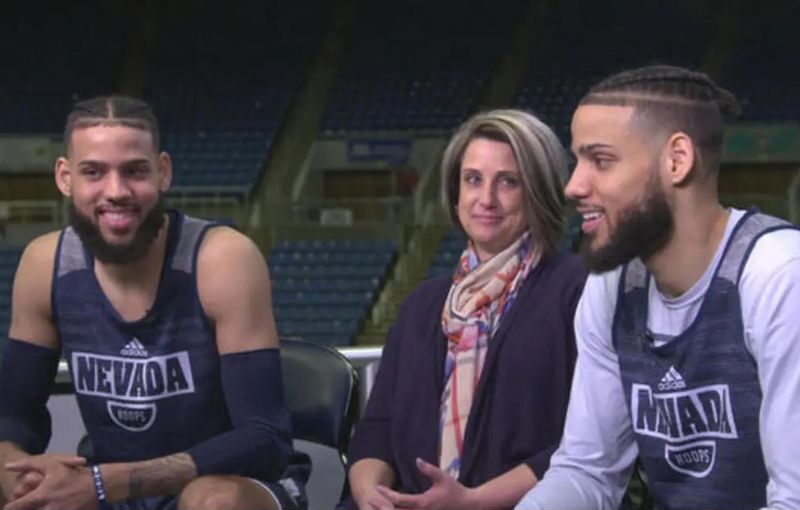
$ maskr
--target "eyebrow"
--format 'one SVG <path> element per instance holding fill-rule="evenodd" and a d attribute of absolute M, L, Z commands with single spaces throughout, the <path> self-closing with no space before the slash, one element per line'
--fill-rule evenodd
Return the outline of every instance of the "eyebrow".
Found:
<path fill-rule="evenodd" d="M 97 160 L 85 159 L 87 160 L 82 160 L 77 163 L 78 166 L 86 165 L 91 166 L 101 166 L 103 167 L 108 166 L 108 163 L 103 161 Z M 134 158 L 136 159 L 127 160 L 122 162 L 120 166 L 127 166 L 139 164 L 144 163 L 149 163 L 149 160 L 146 158 Z"/>
<path fill-rule="evenodd" d="M 496 174 L 509 174 L 516 175 L 520 172 L 518 170 L 508 169 L 501 169 L 496 172 Z M 480 169 L 471 167 L 463 167 L 459 169 L 462 172 L 473 171 L 481 173 L 483 173 Z"/>
<path fill-rule="evenodd" d="M 594 143 L 590 144 L 585 144 L 578 147 L 576 151 L 574 149 L 575 154 L 585 155 L 595 151 L 599 149 L 614 149 L 611 145 L 600 143 Z"/>

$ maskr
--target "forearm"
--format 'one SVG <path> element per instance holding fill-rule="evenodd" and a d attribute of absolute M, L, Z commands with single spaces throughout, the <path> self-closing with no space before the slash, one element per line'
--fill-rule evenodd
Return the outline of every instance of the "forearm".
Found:
<path fill-rule="evenodd" d="M 197 469 L 189 453 L 179 453 L 145 461 L 126 463 L 116 463 L 102 464 L 100 467 L 108 499 L 112 501 L 121 501 L 126 499 L 165 495 L 177 495 L 191 481 L 197 477 Z"/>
<path fill-rule="evenodd" d="M 390 465 L 382 460 L 371 458 L 366 458 L 360 460 L 353 464 L 348 473 L 348 479 L 352 495 L 355 500 L 360 506 L 364 497 L 378 485 L 382 485 L 391 488 L 394 482 L 395 476 L 394 471 Z"/>
<path fill-rule="evenodd" d="M 4 503 L 9 500 L 18 476 L 19 475 L 4 468 L 6 464 L 20 459 L 28 455 L 16 444 L 8 441 L 4 441 L 0 443 L 0 487 L 2 494 L 0 498 L 0 502 Z"/>
<path fill-rule="evenodd" d="M 491 510 L 505 508 L 511 508 L 518 503 L 525 493 L 533 487 L 538 481 L 537 477 L 527 464 L 522 464 L 490 480 L 470 491 L 473 503 L 470 507 L 476 510 Z"/>

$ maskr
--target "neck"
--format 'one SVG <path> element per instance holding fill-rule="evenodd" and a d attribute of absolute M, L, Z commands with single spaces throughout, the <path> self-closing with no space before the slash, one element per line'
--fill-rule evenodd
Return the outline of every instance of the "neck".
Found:
<path fill-rule="evenodd" d="M 674 214 L 675 225 L 672 236 L 664 247 L 644 262 L 653 276 L 660 292 L 671 297 L 680 296 L 689 290 L 702 276 L 713 259 L 723 237 L 730 213 L 715 200 L 696 207 L 676 207 Z"/>
<path fill-rule="evenodd" d="M 147 286 L 155 277 L 156 281 L 160 276 L 165 257 L 167 241 L 167 235 L 169 231 L 169 216 L 167 215 L 163 225 L 144 257 L 133 262 L 122 264 L 108 264 L 95 260 L 96 270 L 102 272 L 104 276 L 122 285 Z"/>

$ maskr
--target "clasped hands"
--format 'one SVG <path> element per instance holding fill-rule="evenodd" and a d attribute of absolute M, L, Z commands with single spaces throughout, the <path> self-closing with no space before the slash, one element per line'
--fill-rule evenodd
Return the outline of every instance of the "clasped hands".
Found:
<path fill-rule="evenodd" d="M 365 498 L 361 510 L 385 510 L 402 509 L 425 510 L 465 510 L 477 508 L 475 501 L 476 489 L 466 487 L 437 467 L 418 458 L 416 464 L 418 469 L 431 480 L 432 484 L 428 490 L 421 494 L 404 494 L 380 485 L 376 486 L 375 490 Z"/>
<path fill-rule="evenodd" d="M 41 455 L 28 456 L 6 464 L 4 469 L 17 474 L 16 483 L 3 510 L 50 510 L 69 509 L 73 510 L 96 509 L 98 506 L 90 470 L 86 463 L 86 459 L 82 457 L 58 454 L 45 454 Z"/>

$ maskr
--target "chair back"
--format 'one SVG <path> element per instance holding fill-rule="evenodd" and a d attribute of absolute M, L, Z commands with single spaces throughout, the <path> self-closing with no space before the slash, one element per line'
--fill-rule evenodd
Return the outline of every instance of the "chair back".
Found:
<path fill-rule="evenodd" d="M 358 379 L 357 372 L 348 360 L 336 350 L 325 346 L 295 339 L 281 339 L 281 356 L 284 392 L 287 407 L 292 415 L 293 438 L 316 443 L 336 449 L 344 463 L 352 429 L 358 416 Z"/>

